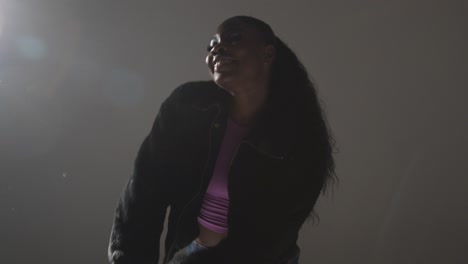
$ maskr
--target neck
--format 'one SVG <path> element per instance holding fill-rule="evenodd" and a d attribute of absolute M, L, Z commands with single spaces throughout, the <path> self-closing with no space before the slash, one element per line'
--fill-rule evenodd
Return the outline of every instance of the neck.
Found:
<path fill-rule="evenodd" d="M 254 124 L 259 115 L 264 109 L 266 105 L 267 101 L 268 90 L 266 86 L 261 89 L 244 89 L 250 92 L 239 93 L 235 94 L 230 101 L 229 106 L 229 116 L 240 125 L 250 127 Z"/>

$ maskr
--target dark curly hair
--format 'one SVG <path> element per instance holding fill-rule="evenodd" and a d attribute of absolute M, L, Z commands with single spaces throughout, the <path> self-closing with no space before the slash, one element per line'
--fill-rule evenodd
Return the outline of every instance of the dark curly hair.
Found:
<path fill-rule="evenodd" d="M 333 151 L 335 147 L 335 141 L 333 137 L 324 113 L 318 98 L 315 86 L 309 77 L 307 71 L 295 54 L 281 39 L 274 34 L 270 26 L 261 20 L 250 16 L 241 15 L 232 17 L 225 20 L 221 25 L 236 24 L 240 23 L 256 30 L 260 35 L 264 45 L 272 44 L 276 50 L 276 56 L 270 73 L 269 102 L 276 109 L 286 109 L 299 106 L 300 111 L 298 113 L 307 118 L 313 125 L 314 129 L 312 143 L 317 146 L 319 151 L 316 155 L 320 169 L 323 185 L 322 194 L 325 194 L 329 187 L 338 181 L 335 171 L 335 165 L 333 155 Z M 309 218 L 319 218 L 314 209 Z"/>

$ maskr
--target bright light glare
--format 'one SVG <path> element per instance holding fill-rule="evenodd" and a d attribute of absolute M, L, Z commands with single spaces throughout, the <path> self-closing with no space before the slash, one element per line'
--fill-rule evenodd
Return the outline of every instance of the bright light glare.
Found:
<path fill-rule="evenodd" d="M 3 28 L 3 9 L 0 3 L 0 37 L 2 36 Z"/>

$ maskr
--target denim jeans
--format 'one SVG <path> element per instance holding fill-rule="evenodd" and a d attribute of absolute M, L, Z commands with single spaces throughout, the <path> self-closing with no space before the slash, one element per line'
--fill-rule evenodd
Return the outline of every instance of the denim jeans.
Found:
<path fill-rule="evenodd" d="M 207 249 L 208 248 L 204 246 L 193 240 L 189 245 L 181 249 L 177 252 L 176 252 L 174 256 L 167 264 L 180 264 L 182 261 L 195 252 Z M 298 247 L 295 256 L 290 259 L 285 263 L 283 264 L 299 264 L 300 249 Z"/>

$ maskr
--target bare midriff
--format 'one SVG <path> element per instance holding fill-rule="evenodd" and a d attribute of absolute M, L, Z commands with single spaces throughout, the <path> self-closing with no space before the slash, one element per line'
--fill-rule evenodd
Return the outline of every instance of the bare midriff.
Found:
<path fill-rule="evenodd" d="M 199 231 L 200 229 L 199 235 L 196 239 L 196 243 L 197 242 L 202 245 L 208 247 L 213 247 L 217 245 L 220 241 L 227 237 L 227 235 L 224 235 L 213 231 L 207 228 L 200 224 L 199 225 Z"/>

